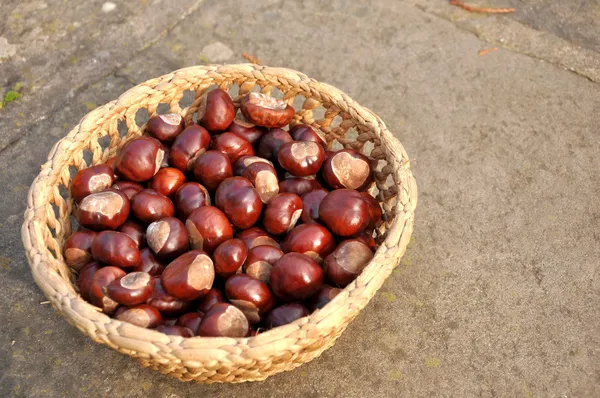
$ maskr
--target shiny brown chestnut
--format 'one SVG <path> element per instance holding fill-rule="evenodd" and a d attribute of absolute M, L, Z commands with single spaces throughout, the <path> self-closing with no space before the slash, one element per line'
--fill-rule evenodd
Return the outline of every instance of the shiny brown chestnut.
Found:
<path fill-rule="evenodd" d="M 284 301 L 290 301 L 303 300 L 315 294 L 321 287 L 323 283 L 323 271 L 319 265 L 312 259 L 304 254 L 296 253 L 287 253 L 278 260 L 274 265 L 271 271 L 270 280 L 270 285 L 273 292 L 277 297 Z"/>
<path fill-rule="evenodd" d="M 164 289 L 161 282 L 160 277 L 155 277 L 155 287 L 151 297 L 150 297 L 146 303 L 156 308 L 165 316 L 173 317 L 174 316 L 178 316 L 190 310 L 192 303 L 188 301 L 184 301 L 168 294 Z"/>
<path fill-rule="evenodd" d="M 204 314 L 208 312 L 212 306 L 218 303 L 226 302 L 225 298 L 223 294 L 220 290 L 212 287 L 200 301 L 197 309 L 200 313 Z"/>
<path fill-rule="evenodd" d="M 253 145 L 257 142 L 264 133 L 265 129 L 239 119 L 234 119 L 230 125 L 226 130 L 240 137 L 245 139 Z"/>
<path fill-rule="evenodd" d="M 280 244 L 264 230 L 258 227 L 253 227 L 248 229 L 241 231 L 236 235 L 236 237 L 243 240 L 249 250 L 257 246 L 268 245 L 280 249 Z"/>
<path fill-rule="evenodd" d="M 145 228 L 139 224 L 131 220 L 127 220 L 124 224 L 119 227 L 117 231 L 124 233 L 130 237 L 136 244 L 139 249 L 143 249 L 146 245 L 145 234 Z"/>
<path fill-rule="evenodd" d="M 341 242 L 335 250 L 330 255 L 326 257 L 324 262 L 323 267 L 328 279 L 337 286 L 344 287 L 353 281 L 362 271 L 366 265 L 370 262 L 373 257 L 373 253 L 369 247 L 361 241 L 357 239 L 351 239 Z"/>
<path fill-rule="evenodd" d="M 71 183 L 71 194 L 74 200 L 78 203 L 85 197 L 92 193 L 100 192 L 110 188 L 114 181 L 114 172 L 112 168 L 105 164 L 100 164 L 89 168 L 81 170 L 75 175 Z"/>
<path fill-rule="evenodd" d="M 149 182 L 148 187 L 149 188 L 167 197 L 172 197 L 180 186 L 187 181 L 183 172 L 176 168 L 166 167 L 160 169 Z"/>
<path fill-rule="evenodd" d="M 244 337 L 248 334 L 249 328 L 249 323 L 247 318 L 242 311 L 233 305 L 228 303 L 217 303 L 204 315 L 201 322 L 197 333 L 199 336 L 216 337 Z"/>
<path fill-rule="evenodd" d="M 160 313 L 156 308 L 146 304 L 141 304 L 131 308 L 121 307 L 117 311 L 115 318 L 121 321 L 130 323 L 145 328 L 154 328 L 160 325 L 164 321 Z M 124 308 L 124 311 L 118 311 L 122 308 Z"/>
<path fill-rule="evenodd" d="M 97 233 L 88 229 L 74 232 L 66 241 L 63 248 L 63 254 L 66 264 L 75 270 L 78 271 L 92 259 L 91 251 L 91 247 Z"/>
<path fill-rule="evenodd" d="M 129 180 L 138 182 L 142 181 L 146 181 L 153 177 L 160 168 L 165 154 L 163 147 L 158 140 L 150 137 L 140 137 L 129 141 L 119 152 L 115 164 L 115 171 L 122 177 Z"/>
<path fill-rule="evenodd" d="M 211 206 L 210 195 L 206 188 L 200 184 L 195 182 L 188 182 L 180 186 L 181 187 L 175 192 L 174 201 L 178 217 L 183 221 L 185 221 L 193 211 L 203 206 Z"/>
<path fill-rule="evenodd" d="M 166 266 L 159 260 L 158 260 L 154 254 L 150 249 L 146 247 L 140 251 L 140 262 L 131 270 L 134 272 L 146 272 L 153 276 L 160 276 Z"/>
<path fill-rule="evenodd" d="M 253 156 L 255 153 L 251 143 L 243 138 L 230 132 L 226 132 L 215 137 L 212 142 L 211 149 L 221 152 L 227 155 L 232 163 L 233 163 L 243 156 Z"/>
<path fill-rule="evenodd" d="M 251 324 L 255 324 L 261 321 L 265 314 L 269 312 L 274 305 L 274 301 L 268 286 L 263 282 L 253 278 L 245 274 L 236 274 L 227 279 L 225 286 L 225 293 L 230 302 L 241 310 L 246 316 Z"/>
<path fill-rule="evenodd" d="M 196 299 L 206 294 L 213 284 L 215 274 L 212 260 L 206 253 L 200 250 L 192 250 L 180 256 L 167 265 L 160 277 L 162 285 L 167 293 L 177 298 L 188 301 Z"/>
<path fill-rule="evenodd" d="M 143 272 L 132 272 L 114 280 L 106 286 L 106 290 L 105 294 L 110 298 L 120 304 L 127 306 L 132 306 L 144 303 L 151 297 L 155 284 L 154 278 L 149 273 Z"/>
<path fill-rule="evenodd" d="M 94 259 L 101 263 L 126 269 L 130 269 L 138 265 L 140 261 L 140 252 L 135 242 L 129 236 L 124 233 L 113 231 L 102 231 L 96 237 L 91 247 L 91 252 Z"/>
<path fill-rule="evenodd" d="M 74 215 L 81 226 L 94 230 L 116 229 L 126 221 L 130 211 L 130 202 L 126 195 L 119 190 L 109 189 L 104 191 L 88 195 L 80 203 Z"/>
<path fill-rule="evenodd" d="M 212 133 L 226 130 L 227 128 L 232 122 L 235 116 L 235 108 L 233 102 L 228 93 L 221 89 L 216 89 L 204 94 L 198 107 L 197 116 L 198 123 L 202 125 Z"/>
<path fill-rule="evenodd" d="M 194 337 L 194 334 L 192 330 L 186 327 L 175 325 L 160 325 L 153 329 L 157 331 L 168 335 L 177 336 L 187 338 Z"/>
<path fill-rule="evenodd" d="M 76 285 L 78 288 L 78 290 L 83 299 L 89 302 L 90 300 L 89 292 L 95 273 L 100 269 L 100 265 L 97 262 L 93 261 L 84 265 L 80 270 L 76 281 Z"/>
<path fill-rule="evenodd" d="M 377 248 L 377 244 L 372 234 L 373 233 L 369 231 L 365 231 L 355 237 L 357 238 L 356 239 L 362 242 L 370 248 L 372 252 L 375 252 Z"/>
<path fill-rule="evenodd" d="M 346 188 L 351 189 L 362 190 L 368 187 L 373 181 L 373 171 L 371 161 L 366 156 L 355 150 L 351 149 L 342 149 L 327 157 L 322 167 L 321 174 L 327 185 L 334 189 Z"/>
<path fill-rule="evenodd" d="M 226 279 L 238 272 L 245 261 L 249 250 L 241 239 L 230 239 L 220 244 L 215 250 L 213 254 L 215 273 L 221 277 Z"/>
<path fill-rule="evenodd" d="M 122 191 L 127 197 L 130 200 L 138 193 L 144 189 L 143 185 L 130 181 L 118 181 L 113 184 L 111 188 L 117 190 Z"/>
<path fill-rule="evenodd" d="M 284 100 L 276 98 L 260 93 L 250 93 L 242 99 L 240 104 L 242 115 L 250 122 L 256 125 L 271 128 L 279 128 L 289 124 L 295 113 L 294 108 L 287 104 Z"/>
<path fill-rule="evenodd" d="M 316 189 L 302 195 L 303 209 L 301 216 L 301 221 L 307 224 L 318 222 L 319 214 L 319 207 L 322 200 L 328 193 L 328 191 L 324 189 Z"/>
<path fill-rule="evenodd" d="M 231 222 L 237 227 L 241 229 L 245 229 L 250 227 L 258 221 L 262 210 L 263 204 L 256 190 L 248 179 L 241 177 L 230 177 L 221 183 L 217 189 L 215 196 L 215 205 L 222 210 Z"/>
<path fill-rule="evenodd" d="M 151 189 L 144 189 L 134 196 L 131 202 L 131 211 L 136 218 L 145 224 L 151 223 L 165 217 L 172 217 L 175 213 L 175 207 L 173 202 L 167 197 Z"/>
<path fill-rule="evenodd" d="M 308 309 L 312 312 L 323 307 L 339 294 L 343 291 L 338 288 L 333 287 L 329 285 L 323 285 L 319 291 L 313 296 L 308 300 Z"/>
<path fill-rule="evenodd" d="M 288 132 L 284 130 L 279 128 L 275 128 L 268 131 L 262 136 L 258 144 L 257 151 L 256 151 L 258 156 L 272 161 L 277 159 L 278 153 L 282 145 L 289 142 L 293 142 L 293 138 L 291 136 Z"/>
<path fill-rule="evenodd" d="M 326 143 L 322 136 L 317 133 L 310 125 L 304 124 L 298 124 L 288 130 L 290 134 L 295 141 L 305 141 L 314 142 L 320 145 L 324 148 L 326 148 Z"/>
<path fill-rule="evenodd" d="M 248 179 L 253 184 L 263 203 L 269 202 L 279 191 L 279 184 L 276 170 L 271 164 L 264 162 L 254 162 L 245 168 L 241 176 Z"/>
<path fill-rule="evenodd" d="M 106 287 L 113 281 L 126 275 L 125 271 L 117 267 L 111 266 L 107 266 L 97 270 L 93 277 L 89 292 L 90 301 L 94 305 L 102 309 L 105 313 L 110 314 L 115 311 L 119 304 L 115 301 L 106 295 Z"/>
<path fill-rule="evenodd" d="M 211 192 L 215 191 L 221 182 L 228 178 L 233 176 L 232 166 L 228 156 L 221 152 L 214 150 L 210 150 L 205 153 L 196 159 L 193 166 L 193 172 L 195 179 L 199 182 Z"/>
<path fill-rule="evenodd" d="M 300 304 L 296 303 L 288 303 L 275 308 L 268 314 L 266 318 L 265 323 L 266 328 L 270 329 L 291 323 L 301 318 L 309 315 L 308 309 L 304 306 Z"/>
<path fill-rule="evenodd" d="M 241 156 L 233 165 L 233 174 L 237 176 L 241 176 L 247 167 L 256 162 L 265 163 L 271 166 L 273 166 L 272 162 L 268 161 L 268 160 L 258 156 Z"/>
<path fill-rule="evenodd" d="M 202 206 L 191 213 L 187 219 L 185 224 L 190 240 L 191 248 L 199 250 L 204 250 L 211 255 L 217 246 L 233 237 L 233 229 L 228 219 L 224 213 L 216 207 L 210 206 Z"/>
<path fill-rule="evenodd" d="M 113 169 L 113 173 L 114 171 L 117 157 L 116 155 L 109 158 L 108 158 L 105 164 Z M 114 177 L 117 178 L 117 176 Z"/>
<path fill-rule="evenodd" d="M 193 124 L 185 128 L 183 132 L 177 136 L 169 152 L 170 164 L 183 172 L 185 172 L 191 169 L 196 158 L 205 153 L 209 146 L 210 142 L 210 135 L 206 129 L 198 125 Z"/>
<path fill-rule="evenodd" d="M 185 124 L 184 119 L 178 113 L 170 113 L 168 114 L 151 116 L 146 125 L 146 132 L 155 138 L 163 142 L 171 142 L 183 131 Z"/>
<path fill-rule="evenodd" d="M 270 283 L 270 275 L 273 264 L 283 256 L 284 252 L 275 247 L 267 245 L 262 245 L 254 247 L 248 251 L 248 254 L 245 262 L 243 266 L 243 271 L 248 275 L 254 278 L 262 281 L 268 284 Z"/>
<path fill-rule="evenodd" d="M 327 194 L 323 199 L 319 207 L 319 219 L 335 234 L 339 236 L 346 237 L 356 235 L 362 232 L 368 225 L 370 221 L 369 206 L 362 196 L 358 191 L 347 189 L 337 189 Z"/>
<path fill-rule="evenodd" d="M 289 192 L 294 193 L 300 196 L 317 189 L 321 189 L 323 188 L 316 179 L 312 178 L 307 178 L 296 177 L 292 178 L 289 178 L 279 182 L 279 192 Z"/>
<path fill-rule="evenodd" d="M 298 177 L 304 177 L 316 174 L 320 169 L 325 159 L 325 151 L 322 146 L 317 143 L 310 141 L 294 141 L 282 145 L 278 153 L 278 161 L 281 166 L 291 174 Z"/>
<path fill-rule="evenodd" d="M 146 231 L 146 239 L 150 248 L 160 259 L 167 259 L 176 257 L 186 252 L 189 248 L 189 237 L 185 225 L 179 219 L 172 217 L 166 217 L 150 224 Z"/>
<path fill-rule="evenodd" d="M 293 229 L 301 215 L 303 207 L 302 199 L 298 195 L 287 192 L 278 194 L 271 199 L 267 204 L 263 214 L 262 223 L 265 229 L 270 233 L 274 235 L 279 235 L 287 233 Z"/>
<path fill-rule="evenodd" d="M 315 261 L 320 264 L 326 256 L 330 254 L 335 248 L 335 241 L 331 233 L 324 226 L 314 223 L 312 224 L 302 224 L 293 229 L 286 237 L 282 244 L 282 250 L 287 253 L 292 252 L 296 252 L 304 254 L 310 257 Z"/>
<path fill-rule="evenodd" d="M 367 203 L 369 207 L 369 217 L 370 221 L 367 227 L 368 230 L 374 230 L 381 221 L 383 213 L 381 207 L 376 199 L 367 192 L 361 192 L 362 197 Z"/>
<path fill-rule="evenodd" d="M 189 312 L 179 317 L 176 322 L 176 325 L 184 327 L 190 329 L 194 335 L 196 335 L 200 324 L 202 319 L 202 315 L 196 312 Z"/>

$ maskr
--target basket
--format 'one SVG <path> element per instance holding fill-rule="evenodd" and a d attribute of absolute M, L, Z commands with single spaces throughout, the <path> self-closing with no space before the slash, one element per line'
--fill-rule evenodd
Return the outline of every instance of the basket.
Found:
<path fill-rule="evenodd" d="M 314 80 L 294 70 L 247 64 L 232 65 L 210 65 L 185 68 L 145 82 L 128 90 L 117 99 L 88 113 L 72 131 L 54 146 L 30 189 L 22 229 L 22 239 L 35 281 L 58 312 L 71 324 L 96 341 L 135 358 L 144 366 L 186 381 L 192 380 L 203 383 L 257 381 L 279 372 L 290 370 L 317 357 L 326 349 L 332 346 L 338 337 L 365 306 L 397 265 L 406 248 L 413 228 L 417 191 L 407 154 L 398 140 L 393 137 L 379 117 L 336 88 Z M 382 205 L 384 212 L 384 221 L 376 233 L 380 247 L 359 277 L 323 308 L 290 324 L 247 338 L 180 337 L 167 335 L 110 318 L 80 297 L 73 284 L 74 276 L 63 260 L 61 247 L 72 230 L 71 213 L 74 204 L 69 193 L 70 180 L 77 171 L 105 161 L 124 143 L 142 134 L 145 126 L 136 124 L 136 113 L 144 108 L 150 116 L 155 115 L 160 104 L 182 114 L 187 122 L 192 121 L 203 93 L 214 85 L 230 93 L 236 104 L 250 91 L 258 91 L 282 98 L 295 107 L 297 112 L 291 124 L 306 123 L 322 131 L 330 148 L 351 147 L 364 153 L 376 160 L 375 184 L 372 190 Z M 183 93 L 190 90 L 186 95 L 195 97 L 190 106 L 182 107 Z"/>

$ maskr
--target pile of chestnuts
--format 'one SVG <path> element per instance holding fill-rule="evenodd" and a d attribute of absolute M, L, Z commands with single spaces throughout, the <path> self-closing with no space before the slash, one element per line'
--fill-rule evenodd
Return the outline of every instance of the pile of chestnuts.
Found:
<path fill-rule="evenodd" d="M 242 99 L 238 119 L 233 101 L 225 91 L 215 89 L 203 95 L 197 114 L 197 123 L 186 124 L 179 114 L 155 115 L 145 125 L 145 135 L 129 140 L 107 163 L 80 170 L 74 177 L 70 188 L 79 227 L 66 241 L 63 252 L 65 261 L 77 274 L 76 286 L 83 298 L 117 319 L 172 335 L 243 337 L 292 322 L 325 305 L 358 276 L 371 259 L 376 248 L 373 232 L 382 219 L 381 206 L 366 190 L 373 185 L 373 161 L 352 148 L 329 152 L 322 136 L 309 125 L 297 124 L 284 129 L 294 119 L 294 109 L 282 100 L 258 93 L 251 93 Z"/>

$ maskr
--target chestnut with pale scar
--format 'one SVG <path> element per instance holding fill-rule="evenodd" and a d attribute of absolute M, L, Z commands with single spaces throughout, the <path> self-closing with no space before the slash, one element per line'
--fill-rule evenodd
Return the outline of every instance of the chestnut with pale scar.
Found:
<path fill-rule="evenodd" d="M 328 157 L 323 164 L 321 171 L 324 180 L 331 188 L 338 189 L 343 188 L 361 190 L 366 188 L 373 180 L 373 170 L 369 158 L 359 152 L 352 149 L 343 149 Z"/>
<path fill-rule="evenodd" d="M 211 259 L 205 252 L 198 250 L 192 250 L 180 256 L 171 262 L 165 269 L 160 277 L 162 285 L 167 293 L 179 299 L 188 301 L 196 299 L 205 295 L 212 286 L 215 275 L 213 263 Z"/>
<path fill-rule="evenodd" d="M 146 272 L 132 272 L 111 282 L 106 288 L 106 295 L 120 304 L 130 306 L 141 304 L 146 302 L 152 295 L 155 285 L 155 281 L 153 277 Z"/>

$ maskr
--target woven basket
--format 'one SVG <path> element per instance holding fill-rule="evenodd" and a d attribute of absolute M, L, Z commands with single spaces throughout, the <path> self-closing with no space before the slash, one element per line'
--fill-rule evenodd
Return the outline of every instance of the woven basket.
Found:
<path fill-rule="evenodd" d="M 205 383 L 255 381 L 283 371 L 290 370 L 317 357 L 326 349 L 332 346 L 337 338 L 366 305 L 390 274 L 404 253 L 412 231 L 417 200 L 417 189 L 404 148 L 388 130 L 380 118 L 336 88 L 309 78 L 303 74 L 292 70 L 247 64 L 198 66 L 183 69 L 145 82 L 127 91 L 117 99 L 88 113 L 71 132 L 54 146 L 29 192 L 22 237 L 34 279 L 55 308 L 70 323 L 94 340 L 135 358 L 143 365 L 186 381 L 193 380 Z M 180 112 L 189 123 L 194 118 L 202 93 L 214 85 L 231 93 L 235 103 L 251 90 L 282 97 L 298 111 L 292 123 L 307 123 L 321 130 L 331 148 L 352 147 L 378 160 L 375 175 L 376 183 L 372 190 L 384 208 L 384 222 L 377 232 L 380 246 L 372 260 L 359 277 L 323 308 L 293 323 L 247 338 L 181 338 L 142 328 L 110 318 L 82 299 L 72 284 L 74 276 L 63 260 L 61 247 L 71 232 L 71 214 L 73 202 L 69 194 L 70 181 L 76 171 L 106 161 L 124 143 L 142 134 L 145 126 L 136 124 L 136 112 L 145 108 L 150 116 L 155 114 L 160 103 L 168 104 L 171 112 Z M 181 101 L 185 90 L 191 90 L 195 98 L 190 106 L 182 108 Z"/>

